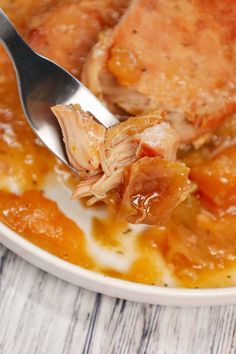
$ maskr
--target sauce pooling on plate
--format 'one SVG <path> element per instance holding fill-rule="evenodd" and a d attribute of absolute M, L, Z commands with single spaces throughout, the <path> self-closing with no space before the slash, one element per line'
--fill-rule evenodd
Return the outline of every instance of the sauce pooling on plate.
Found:
<path fill-rule="evenodd" d="M 222 287 L 236 284 L 236 145 L 236 119 L 231 117 L 209 138 L 209 142 L 196 150 L 183 151 L 179 157 L 191 170 L 190 174 L 195 190 L 188 198 L 175 209 L 170 219 L 165 225 L 146 227 L 140 231 L 132 230 L 126 222 L 110 216 L 94 218 L 92 224 L 92 238 L 99 248 L 115 254 L 120 258 L 130 256 L 128 266 L 119 269 L 107 264 L 102 264 L 92 251 L 88 239 L 79 226 L 61 211 L 57 203 L 45 196 L 44 189 L 47 176 L 53 174 L 55 179 L 60 175 L 66 175 L 73 185 L 78 179 L 57 161 L 48 150 L 44 148 L 32 132 L 25 119 L 21 109 L 13 69 L 4 50 L 0 47 L 0 220 L 23 237 L 45 250 L 69 262 L 111 276 L 140 283 L 165 286 L 204 287 Z M 17 6 L 9 1 L 4 1 L 3 6 L 6 11 L 24 36 L 35 43 L 37 34 L 35 27 L 44 33 L 45 28 L 40 26 L 51 13 L 55 14 L 58 1 L 48 1 L 43 5 L 36 1 L 33 6 L 28 6 L 26 0 Z M 29 21 L 23 21 L 26 16 L 32 17 Z"/>

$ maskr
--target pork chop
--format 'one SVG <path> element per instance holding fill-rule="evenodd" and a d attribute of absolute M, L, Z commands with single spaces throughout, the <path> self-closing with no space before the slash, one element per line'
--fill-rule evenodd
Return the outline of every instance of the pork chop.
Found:
<path fill-rule="evenodd" d="M 236 0 L 170 0 L 133 0 L 115 29 L 102 36 L 90 55 L 83 74 L 84 82 L 98 95 L 109 103 L 111 108 L 120 108 L 129 114 L 133 115 L 159 109 L 165 110 L 168 115 L 168 119 L 179 134 L 182 142 L 187 143 L 192 141 L 204 133 L 212 130 L 236 110 Z M 89 75 L 93 71 L 94 76 Z"/>

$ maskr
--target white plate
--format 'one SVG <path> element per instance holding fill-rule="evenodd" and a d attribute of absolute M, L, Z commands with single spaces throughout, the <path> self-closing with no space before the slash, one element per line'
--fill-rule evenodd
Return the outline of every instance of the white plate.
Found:
<path fill-rule="evenodd" d="M 62 279 L 90 290 L 111 296 L 133 301 L 154 304 L 176 306 L 198 306 L 221 305 L 236 303 L 236 287 L 215 289 L 190 289 L 152 286 L 139 284 L 105 276 L 95 272 L 87 270 L 69 263 L 41 249 L 24 239 L 5 225 L 0 222 L 0 227 L 1 243 L 27 261 L 49 273 Z M 54 187 L 46 188 L 46 194 L 52 199 L 56 200 L 59 205 L 64 212 L 79 223 L 87 234 L 92 212 L 84 209 L 76 203 L 70 201 L 69 194 L 54 182 Z M 100 257 L 105 258 L 103 253 Z M 110 259 L 109 262 L 114 261 Z"/>

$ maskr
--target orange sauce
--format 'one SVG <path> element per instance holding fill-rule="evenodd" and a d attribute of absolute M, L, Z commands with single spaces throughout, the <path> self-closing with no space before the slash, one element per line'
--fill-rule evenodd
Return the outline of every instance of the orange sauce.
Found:
<path fill-rule="evenodd" d="M 116 46 L 111 49 L 111 55 L 108 64 L 110 71 L 114 74 L 118 81 L 122 85 L 127 86 L 136 82 L 140 77 L 142 73 L 142 66 L 140 58 L 138 54 L 125 47 Z"/>
<path fill-rule="evenodd" d="M 104 274 L 108 275 L 109 276 L 119 278 L 125 280 L 144 284 L 153 285 L 160 284 L 158 285 L 163 285 L 159 279 L 161 276 L 160 271 L 159 273 L 158 268 L 151 258 L 147 256 L 140 256 L 132 265 L 129 271 L 123 273 L 119 272 L 109 269 L 105 269 L 103 270 Z"/>
<path fill-rule="evenodd" d="M 172 271 L 179 285 L 189 287 L 217 287 L 226 284 L 232 284 L 231 272 L 236 266 L 236 246 L 234 241 L 236 236 L 236 216 L 227 214 L 219 216 L 210 212 L 196 196 L 193 196 L 177 207 L 173 214 L 171 219 L 165 226 L 146 229 L 141 235 L 139 241 L 143 247 L 148 247 L 156 250 L 161 253 L 168 266 Z M 218 279 L 218 273 L 223 273 L 224 270 L 225 275 Z"/>
<path fill-rule="evenodd" d="M 136 257 L 132 262 L 129 269 L 123 272 L 110 268 L 106 268 L 96 263 L 87 246 L 86 238 L 78 226 L 61 212 L 55 202 L 46 198 L 42 193 L 45 177 L 54 170 L 59 175 L 66 174 L 67 178 L 72 184 L 76 183 L 75 177 L 54 159 L 51 153 L 41 145 L 26 122 L 20 106 L 13 69 L 4 51 L 0 47 L 0 220 L 23 237 L 49 252 L 63 259 L 88 269 L 99 271 L 107 275 L 145 284 L 163 284 L 163 270 L 158 261 L 160 257 L 179 286 L 192 287 L 215 287 L 235 285 L 236 279 L 232 276 L 236 265 L 236 201 L 235 178 L 236 148 L 232 145 L 236 130 L 235 119 L 231 119 L 219 129 L 211 144 L 197 151 L 192 151 L 185 154 L 184 159 L 188 166 L 192 167 L 191 178 L 201 188 L 193 196 L 176 208 L 169 222 L 165 226 L 148 227 L 138 235 L 134 242 Z M 124 222 L 110 217 L 106 219 L 93 218 L 93 239 L 102 247 L 109 250 L 120 246 L 122 240 L 129 237 L 129 226 Z M 26 18 L 45 9 L 58 1 L 33 2 L 30 6 L 27 0 L 17 2 L 2 1 L 3 6 L 23 34 L 27 32 Z M 119 69 L 121 64 L 125 64 L 119 75 L 124 84 L 136 80 L 135 76 L 141 67 L 138 59 L 123 50 L 116 50 L 114 62 L 109 62 L 115 71 Z M 221 148 L 226 142 L 230 147 L 225 149 Z M 219 154 L 212 154 L 216 149 L 220 150 Z"/>
<path fill-rule="evenodd" d="M 70 262 L 90 269 L 94 267 L 94 262 L 88 254 L 86 248 L 86 243 L 83 233 L 74 222 L 67 218 L 58 208 L 55 202 L 45 198 L 41 192 L 37 191 L 24 192 L 20 197 L 13 194 L 4 192 L 0 192 L 0 219 L 8 225 L 12 229 L 36 245 L 61 258 Z"/>
<path fill-rule="evenodd" d="M 33 133 L 26 121 L 20 105 L 14 72 L 8 58 L 2 48 L 0 48 L 0 135 L 0 183 L 1 189 L 7 189 L 6 176 L 11 178 L 11 184 L 18 185 L 20 190 L 29 189 L 36 189 L 40 188 L 45 175 L 54 168 L 55 160 L 51 153 L 46 149 L 42 145 Z"/>
<path fill-rule="evenodd" d="M 116 220 L 114 216 L 113 216 L 103 219 L 98 218 L 94 217 L 93 219 L 92 228 L 93 235 L 95 239 L 96 240 L 102 245 L 108 247 L 116 247 L 120 246 L 120 235 L 123 234 L 127 234 L 128 231 L 129 233 L 129 228 L 127 222 L 123 220 Z"/>

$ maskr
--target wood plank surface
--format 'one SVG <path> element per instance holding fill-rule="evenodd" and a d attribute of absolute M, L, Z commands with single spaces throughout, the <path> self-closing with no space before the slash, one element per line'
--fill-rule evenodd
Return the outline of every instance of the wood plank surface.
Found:
<path fill-rule="evenodd" d="M 22 260 L 4 247 L 0 245 L 0 354 L 7 354 L 136 354 L 209 354 L 231 354 L 236 353 L 236 306 L 204 308 L 171 308 L 138 304 L 110 298 L 90 292 L 69 284 L 39 270 Z"/>

